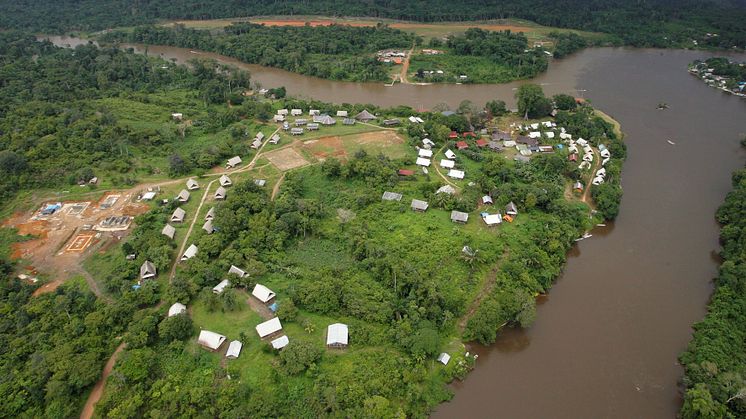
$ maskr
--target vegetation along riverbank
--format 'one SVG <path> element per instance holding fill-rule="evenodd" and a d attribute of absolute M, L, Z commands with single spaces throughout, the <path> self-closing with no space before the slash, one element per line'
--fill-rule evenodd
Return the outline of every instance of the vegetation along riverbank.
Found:
<path fill-rule="evenodd" d="M 721 224 L 720 239 L 722 248 L 720 254 L 722 260 L 718 276 L 715 280 L 715 290 L 708 307 L 708 313 L 702 321 L 694 325 L 695 331 L 687 350 L 679 357 L 685 369 L 684 383 L 686 390 L 681 414 L 683 418 L 727 417 L 731 418 L 744 417 L 746 413 L 746 169 L 741 169 L 732 175 L 733 191 L 728 194 L 724 203 L 717 211 L 716 219 Z M 743 142 L 746 147 L 746 137 Z"/>
<path fill-rule="evenodd" d="M 588 103 L 564 94 L 546 98 L 540 86 L 526 85 L 517 90 L 518 113 L 511 113 L 498 98 L 482 106 L 464 100 L 456 111 L 417 112 L 406 106 L 385 109 L 369 105 L 334 104 L 259 94 L 247 73 L 206 60 L 195 60 L 187 67 L 117 49 L 88 45 L 66 50 L 17 32 L 1 32 L 0 73 L 11 76 L 0 88 L 4 127 L 0 131 L 0 167 L 5 185 L 2 238 L 2 308 L 0 365 L 6 402 L 0 405 L 0 416 L 77 416 L 115 347 L 121 351 L 101 393 L 93 393 L 96 416 L 213 416 L 290 417 L 325 416 L 422 417 L 452 394 L 445 383 L 464 377 L 477 361 L 462 342 L 492 342 L 502 327 L 527 327 L 535 316 L 535 296 L 549 291 L 573 244 L 598 222 L 616 217 L 621 196 L 621 166 L 627 153 L 617 126 L 597 114 Z"/>

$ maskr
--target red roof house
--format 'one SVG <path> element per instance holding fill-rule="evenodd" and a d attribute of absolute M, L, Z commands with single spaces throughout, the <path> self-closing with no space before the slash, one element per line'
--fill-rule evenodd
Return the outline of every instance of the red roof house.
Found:
<path fill-rule="evenodd" d="M 464 138 L 468 138 L 470 137 L 475 138 L 476 136 L 476 134 L 474 132 L 470 131 L 466 132 L 464 132 L 463 135 Z"/>
<path fill-rule="evenodd" d="M 413 176 L 415 171 L 406 169 L 401 169 L 399 170 L 398 171 L 398 175 L 403 176 Z"/>
<path fill-rule="evenodd" d="M 488 142 L 486 140 L 482 139 L 478 139 L 477 141 L 476 139 L 476 145 L 479 147 L 484 147 L 488 145 Z"/>
<path fill-rule="evenodd" d="M 574 162 L 578 161 L 577 160 L 577 154 L 573 153 L 568 156 L 569 161 Z"/>
<path fill-rule="evenodd" d="M 461 150 L 466 149 L 468 148 L 468 144 L 464 141 L 460 141 L 456 143 L 456 145 L 457 149 Z"/>
<path fill-rule="evenodd" d="M 458 133 L 456 131 L 452 131 L 449 135 L 449 138 L 458 138 Z"/>

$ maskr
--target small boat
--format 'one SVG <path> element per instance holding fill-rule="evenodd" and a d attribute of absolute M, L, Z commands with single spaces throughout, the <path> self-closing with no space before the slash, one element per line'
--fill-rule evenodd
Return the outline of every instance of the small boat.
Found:
<path fill-rule="evenodd" d="M 671 145 L 676 145 L 676 143 L 669 139 L 669 140 L 666 141 Z"/>
<path fill-rule="evenodd" d="M 606 227 L 606 224 L 600 223 L 601 224 L 597 224 L 597 227 Z"/>
<path fill-rule="evenodd" d="M 199 54 L 199 52 L 192 50 L 188 51 L 193 54 Z"/>
<path fill-rule="evenodd" d="M 592 234 L 590 234 L 587 232 L 581 237 L 584 239 L 586 239 L 592 237 Z"/>

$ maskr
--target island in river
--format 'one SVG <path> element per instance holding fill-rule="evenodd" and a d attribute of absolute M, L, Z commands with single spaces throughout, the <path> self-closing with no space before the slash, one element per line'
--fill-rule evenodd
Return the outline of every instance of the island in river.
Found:
<path fill-rule="evenodd" d="M 334 415 L 421 416 L 450 395 L 443 383 L 464 376 L 474 363 L 461 341 L 491 342 L 503 325 L 530 325 L 535 314 L 535 295 L 546 293 L 561 269 L 571 245 L 593 225 L 617 213 L 621 164 L 626 153 L 619 130 L 569 95 L 547 98 L 537 85 L 518 90 L 519 115 L 508 112 L 498 101 L 489 105 L 489 113 L 466 103 L 459 114 L 336 104 L 296 99 L 272 100 L 238 94 L 249 87 L 249 74 L 197 60 L 188 68 L 130 52 L 86 46 L 65 50 L 14 32 L 2 33 L 2 49 L 14 81 L 3 86 L 5 122 L 21 129 L 2 129 L 5 211 L 17 211 L 5 224 L 26 236 L 19 238 L 4 228 L 4 253 L 21 262 L 5 262 L 1 296 L 12 322 L 4 323 L 3 334 L 15 342 L 0 363 L 10 382 L 1 416 L 74 415 L 116 346 L 122 348 L 95 411 L 103 416 L 188 415 L 200 412 L 277 416 Z M 61 196 L 49 192 L 64 187 L 78 190 Z"/>

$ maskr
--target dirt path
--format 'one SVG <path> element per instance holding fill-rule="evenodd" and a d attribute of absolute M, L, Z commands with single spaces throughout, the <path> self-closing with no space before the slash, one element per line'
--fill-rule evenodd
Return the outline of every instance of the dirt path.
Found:
<path fill-rule="evenodd" d="M 466 312 L 457 323 L 457 327 L 460 334 L 463 334 L 468 321 L 475 313 L 483 301 L 492 291 L 496 283 L 496 278 L 500 263 L 498 263 L 490 272 L 482 287 L 475 298 L 469 306 Z"/>
<path fill-rule="evenodd" d="M 103 394 L 104 388 L 108 377 L 112 371 L 115 364 L 122 350 L 126 347 L 126 343 L 122 342 L 117 348 L 105 365 L 100 380 L 95 385 L 88 398 L 80 415 L 80 419 L 89 419 L 93 416 L 95 405 L 99 401 Z"/>
<path fill-rule="evenodd" d="M 108 303 L 112 303 L 113 299 L 107 294 L 102 291 L 99 286 L 97 282 L 90 273 L 81 266 L 76 272 L 82 275 L 85 279 L 88 285 L 91 290 L 95 295 Z"/>
<path fill-rule="evenodd" d="M 255 298 L 251 296 L 249 296 L 246 301 L 249 307 L 260 316 L 264 320 L 268 320 L 273 318 L 277 316 L 265 305 Z"/>
<path fill-rule="evenodd" d="M 585 189 L 581 198 L 581 201 L 587 204 L 592 208 L 594 207 L 591 201 L 590 196 L 591 186 L 592 188 L 591 182 L 594 177 L 597 170 L 598 170 L 601 163 L 601 157 L 595 149 L 592 149 L 594 156 L 594 163 L 591 169 L 590 175 L 586 184 L 587 185 Z"/>
<path fill-rule="evenodd" d="M 402 65 L 402 67 L 399 78 L 400 78 L 400 82 L 403 84 L 411 84 L 408 80 L 408 71 L 410 64 L 410 60 L 414 50 L 414 44 L 411 49 L 409 51 Z"/>
<path fill-rule="evenodd" d="M 452 182 L 445 176 L 441 173 L 438 167 L 437 163 L 433 163 L 433 167 L 438 175 L 448 184 L 452 186 L 457 190 L 461 189 L 461 188 Z M 436 154 L 436 155 L 442 152 L 443 150 L 446 146 L 444 145 Z"/>
<path fill-rule="evenodd" d="M 271 201 L 274 201 L 279 191 L 281 185 L 285 177 L 285 173 L 283 173 L 274 186 L 272 192 L 271 197 Z"/>

